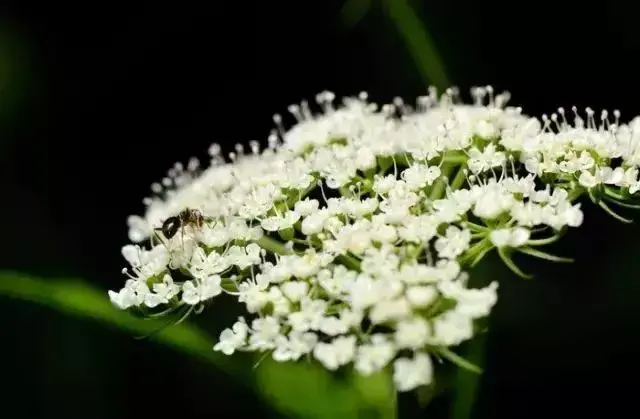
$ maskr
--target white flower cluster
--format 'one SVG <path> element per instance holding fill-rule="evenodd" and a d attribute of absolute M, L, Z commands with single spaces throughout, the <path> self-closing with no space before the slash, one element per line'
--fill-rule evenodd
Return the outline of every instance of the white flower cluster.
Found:
<path fill-rule="evenodd" d="M 314 115 L 307 101 L 288 109 L 298 123 L 286 131 L 279 115 L 273 117 L 277 127 L 264 150 L 252 142 L 248 154 L 240 144 L 226 161 L 217 145 L 210 148 L 211 165 L 202 171 L 194 160 L 185 168 L 178 163 L 161 183 L 152 185 L 156 197 L 144 199 L 148 209 L 144 217 L 133 216 L 128 219 L 131 243 L 123 248 L 129 278 L 121 290 L 108 292 L 113 303 L 123 309 L 136 307 L 145 311 L 182 309 L 188 313 L 221 294 L 234 297 L 247 313 L 222 333 L 214 349 L 230 355 L 237 351 L 269 352 L 276 361 L 294 361 L 310 355 L 331 371 L 350 364 L 364 376 L 391 366 L 397 390 L 406 391 L 433 382 L 433 358 L 461 362 L 449 349 L 475 336 L 475 320 L 486 317 L 497 300 L 497 283 L 481 288 L 468 287 L 467 271 L 494 248 L 512 270 L 523 275 L 509 257 L 513 251 L 554 260 L 559 259 L 536 248 L 555 240 L 564 229 L 581 225 L 583 214 L 575 201 L 584 191 L 606 208 L 602 197 L 622 203 L 640 187 L 638 179 L 640 119 L 628 126 L 606 120 L 598 128 L 589 109 L 586 126 L 576 113 L 575 126 L 569 125 L 562 113 L 540 120 L 523 116 L 519 108 L 506 107 L 508 94 L 494 95 L 491 87 L 473 89 L 474 105 L 461 104 L 453 88 L 439 98 L 433 90 L 412 108 L 399 100 L 379 108 L 362 94 L 334 108 L 334 95 L 327 91 L 315 97 L 324 112 Z"/>

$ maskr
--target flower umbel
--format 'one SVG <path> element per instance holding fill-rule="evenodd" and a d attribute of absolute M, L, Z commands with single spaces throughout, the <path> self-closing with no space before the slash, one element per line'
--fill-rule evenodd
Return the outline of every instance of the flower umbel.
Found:
<path fill-rule="evenodd" d="M 621 219 L 606 203 L 628 205 L 640 186 L 637 167 L 640 162 L 640 118 L 627 125 L 620 124 L 617 111 L 613 123 L 604 112 L 599 126 L 588 108 L 586 122 L 575 111 L 574 124 L 569 124 L 563 110 L 541 120 L 524 116 L 519 108 L 507 107 L 508 93 L 494 95 L 492 87 L 473 88 L 474 105 L 461 104 L 455 88 L 438 97 L 434 89 L 411 107 L 398 100 L 378 108 L 364 93 L 335 107 L 333 93 L 323 92 L 315 98 L 322 112 L 315 115 L 307 101 L 288 108 L 297 123 L 287 131 L 279 114 L 274 116 L 276 127 L 264 149 L 252 141 L 247 152 L 241 144 L 225 159 L 218 144 L 210 147 L 211 164 L 203 170 L 194 159 L 185 167 L 178 163 L 161 182 L 151 186 L 155 197 L 145 198 L 146 215 L 129 217 L 129 236 L 133 243 L 121 249 L 130 267 L 124 270 L 129 277 L 121 290 L 108 292 L 113 303 L 122 309 L 137 308 L 151 313 L 180 310 L 187 314 L 223 294 L 234 297 L 246 313 L 222 333 L 214 349 L 230 356 L 236 351 L 269 352 L 275 361 L 294 361 L 309 355 L 331 371 L 349 365 L 364 376 L 391 366 L 397 391 L 407 391 L 432 382 L 437 357 L 466 366 L 450 349 L 475 336 L 477 320 L 488 316 L 497 299 L 497 282 L 482 288 L 470 287 L 468 272 L 494 248 L 513 271 L 525 277 L 510 257 L 513 251 L 551 260 L 563 260 L 538 248 L 557 239 L 569 227 L 580 227 L 584 216 L 576 199 L 584 193 L 608 212 Z M 168 237 L 158 230 L 162 222 L 186 209 L 198 210 L 203 224 L 181 223 L 179 233 Z"/>

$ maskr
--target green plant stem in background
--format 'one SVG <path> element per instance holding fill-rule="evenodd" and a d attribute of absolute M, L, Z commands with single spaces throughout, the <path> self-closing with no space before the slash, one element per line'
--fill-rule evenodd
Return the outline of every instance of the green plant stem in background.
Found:
<path fill-rule="evenodd" d="M 340 11 L 340 15 L 344 25 L 348 28 L 351 28 L 358 24 L 364 17 L 371 7 L 371 0 L 347 0 Z"/>
<path fill-rule="evenodd" d="M 285 247 L 283 243 L 278 241 L 265 235 L 255 242 L 261 247 L 266 250 L 276 254 L 283 255 L 287 255 L 293 253 Z"/>
<path fill-rule="evenodd" d="M 203 331 L 193 326 L 184 323 L 175 326 L 167 327 L 167 321 L 138 318 L 126 312 L 116 309 L 105 296 L 104 291 L 96 289 L 79 280 L 42 279 L 15 272 L 1 272 L 0 277 L 0 295 L 43 305 L 64 313 L 93 320 L 138 336 L 147 336 L 151 339 L 169 346 L 190 356 L 204 360 L 215 365 L 218 369 L 234 378 L 241 380 L 244 372 L 242 367 L 221 354 L 211 351 L 215 342 Z"/>
<path fill-rule="evenodd" d="M 471 414 L 476 401 L 481 376 L 460 368 L 456 371 L 454 379 L 454 392 L 451 413 L 451 419 L 467 419 L 471 417 Z M 466 345 L 463 354 L 467 360 L 477 365 L 481 365 L 484 361 L 486 346 L 486 334 L 479 334 Z"/>
<path fill-rule="evenodd" d="M 441 171 L 443 177 L 435 181 L 429 194 L 429 199 L 433 201 L 436 200 L 441 199 L 444 195 L 446 188 L 446 186 L 449 182 L 448 178 L 452 172 L 455 168 L 453 163 L 446 162 L 442 164 Z"/>
<path fill-rule="evenodd" d="M 404 41 L 408 50 L 412 57 L 425 85 L 433 85 L 439 89 L 443 90 L 451 86 L 441 59 L 428 32 L 413 9 L 406 0 L 387 0 L 386 3 L 389 15 L 396 25 L 397 30 Z"/>
<path fill-rule="evenodd" d="M 168 327 L 166 321 L 138 318 L 129 313 L 115 308 L 105 296 L 105 292 L 79 280 L 44 279 L 17 272 L 0 272 L 0 295 L 49 307 L 55 310 L 81 318 L 89 319 L 137 336 L 146 336 L 155 341 L 166 345 L 188 356 L 200 359 L 214 366 L 238 383 L 246 385 L 283 416 L 307 419 L 350 419 L 356 417 L 373 417 L 383 419 L 395 419 L 393 386 L 387 373 L 368 377 L 358 377 L 352 374 L 350 380 L 336 378 L 328 371 L 304 360 L 297 363 L 278 363 L 269 360 L 260 364 L 255 370 L 251 370 L 252 363 L 242 359 L 233 359 L 213 351 L 214 341 L 208 334 L 195 326 L 184 323 Z"/>
<path fill-rule="evenodd" d="M 458 169 L 456 175 L 452 181 L 451 180 L 450 186 L 453 191 L 458 190 L 463 185 L 467 178 L 466 167 L 465 165 L 461 165 Z"/>

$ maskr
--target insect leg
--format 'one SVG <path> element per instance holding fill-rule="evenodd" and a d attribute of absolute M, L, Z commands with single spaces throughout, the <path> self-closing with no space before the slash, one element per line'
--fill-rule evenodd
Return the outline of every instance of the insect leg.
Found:
<path fill-rule="evenodd" d="M 153 238 L 157 239 L 159 243 L 161 243 L 166 248 L 169 253 L 170 251 L 170 250 L 166 242 L 166 241 L 163 240 L 159 233 L 161 230 L 160 228 L 156 228 L 155 230 L 154 228 L 154 233 L 151 237 L 151 243 L 152 247 L 155 247 L 155 242 L 154 244 Z"/>

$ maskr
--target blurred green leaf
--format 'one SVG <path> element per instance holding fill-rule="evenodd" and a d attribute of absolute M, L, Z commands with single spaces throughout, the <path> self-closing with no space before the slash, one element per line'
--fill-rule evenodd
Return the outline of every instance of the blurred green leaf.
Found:
<path fill-rule="evenodd" d="M 386 2 L 389 15 L 396 25 L 398 31 L 405 43 L 408 50 L 412 57 L 425 85 L 433 85 L 439 89 L 443 90 L 451 86 L 442 61 L 427 30 L 414 10 L 406 0 L 389 0 Z"/>
<path fill-rule="evenodd" d="M 362 404 L 357 390 L 342 383 L 328 372 L 308 363 L 286 363 L 282 364 L 269 360 L 260 365 L 256 371 L 257 384 L 264 393 L 267 400 L 279 410 L 298 418 L 318 419 L 327 418 L 332 418 L 336 419 L 357 417 Z"/>
<path fill-rule="evenodd" d="M 340 15 L 342 20 L 344 24 L 347 28 L 351 28 L 359 23 L 364 17 L 371 7 L 371 0 L 347 0 L 340 11 Z"/>
<path fill-rule="evenodd" d="M 160 342 L 192 356 L 211 362 L 224 372 L 236 376 L 243 371 L 228 358 L 213 351 L 214 341 L 203 331 L 188 324 L 182 324 L 157 331 L 167 325 L 166 321 L 138 318 L 124 311 L 119 310 L 112 305 L 106 293 L 78 280 L 43 279 L 16 272 L 0 272 L 0 295 L 2 295 L 43 305 L 71 315 L 92 319 L 108 326 L 115 327 L 138 336 L 152 335 L 148 338 Z"/>
<path fill-rule="evenodd" d="M 392 380 L 390 371 L 384 371 L 367 377 L 357 374 L 351 375 L 353 384 L 360 393 L 361 397 L 369 404 L 376 407 L 380 415 L 379 418 L 394 418 L 396 413 L 395 399 L 396 395 Z"/>
<path fill-rule="evenodd" d="M 451 417 L 453 419 L 466 419 L 470 418 L 476 399 L 481 378 L 481 375 L 460 368 L 456 371 L 453 383 L 455 391 Z M 462 351 L 462 355 L 471 362 L 482 367 L 483 363 L 486 346 L 486 333 L 478 335 L 466 345 Z"/>
<path fill-rule="evenodd" d="M 208 361 L 237 381 L 247 383 L 255 374 L 255 392 L 277 410 L 292 417 L 315 419 L 327 418 L 336 419 L 357 417 L 366 411 L 366 417 L 394 418 L 388 414 L 393 408 L 393 394 L 388 379 L 383 376 L 375 376 L 370 379 L 358 379 L 355 383 L 345 380 L 314 364 L 304 361 L 297 363 L 278 363 L 266 359 L 252 372 L 250 363 L 240 363 L 237 358 L 228 357 L 213 351 L 214 340 L 203 331 L 192 325 L 182 324 L 165 328 L 149 337 L 154 340 L 167 345 L 188 355 Z M 115 327 L 136 335 L 148 335 L 166 325 L 164 321 L 138 318 L 112 306 L 105 292 L 78 280 L 43 279 L 16 272 L 0 272 L 0 295 L 43 305 L 71 315 L 91 319 L 107 326 Z"/>
<path fill-rule="evenodd" d="M 386 372 L 366 377 L 353 373 L 348 373 L 342 378 L 337 374 L 313 364 L 305 362 L 280 364 L 270 360 L 259 366 L 257 370 L 257 382 L 269 402 L 280 410 L 298 418 L 313 419 L 348 419 L 360 417 L 384 419 L 395 419 L 395 395 L 390 376 Z"/>

